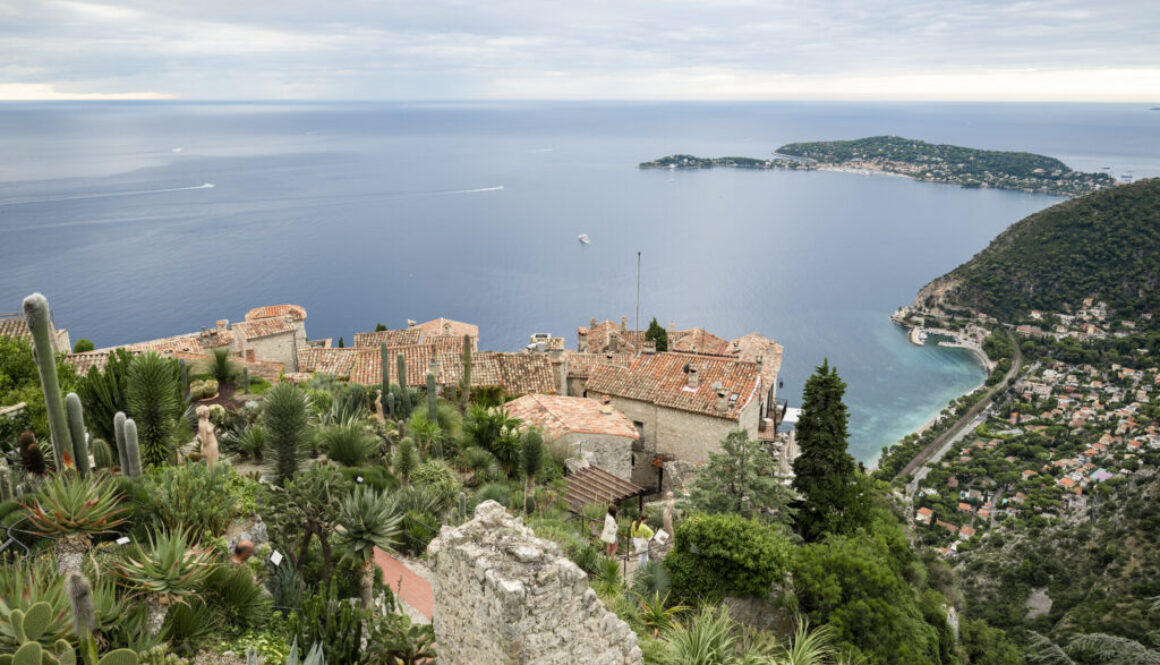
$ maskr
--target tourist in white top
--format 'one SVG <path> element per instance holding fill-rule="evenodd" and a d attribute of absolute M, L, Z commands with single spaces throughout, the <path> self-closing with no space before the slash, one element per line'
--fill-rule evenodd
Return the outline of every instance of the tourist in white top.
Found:
<path fill-rule="evenodd" d="M 600 538 L 602 542 L 606 543 L 606 555 L 610 557 L 615 557 L 617 552 L 619 542 L 618 540 L 617 507 L 614 505 L 609 507 L 608 512 L 605 517 L 604 526 Z"/>

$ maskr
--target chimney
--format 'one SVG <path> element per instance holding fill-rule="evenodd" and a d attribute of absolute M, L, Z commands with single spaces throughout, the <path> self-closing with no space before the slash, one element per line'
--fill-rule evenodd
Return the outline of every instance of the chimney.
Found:
<path fill-rule="evenodd" d="M 687 386 L 695 389 L 699 387 L 699 382 L 698 369 L 695 365 L 690 363 L 687 367 Z"/>
<path fill-rule="evenodd" d="M 763 363 L 763 355 L 756 355 L 755 362 L 759 371 L 762 367 Z"/>
<path fill-rule="evenodd" d="M 406 323 L 408 328 L 412 328 L 416 326 L 417 322 L 416 321 L 411 319 L 407 319 Z"/>
<path fill-rule="evenodd" d="M 219 332 L 225 331 L 228 327 L 228 323 L 229 323 L 227 319 L 216 320 L 216 327 Z"/>
<path fill-rule="evenodd" d="M 442 326 L 443 334 L 448 337 L 451 333 L 451 324 L 448 322 L 444 322 Z"/>
<path fill-rule="evenodd" d="M 595 328 L 597 324 L 597 320 L 594 316 L 589 319 L 589 330 L 591 330 Z"/>
<path fill-rule="evenodd" d="M 628 321 L 627 316 L 622 316 L 621 319 L 620 328 L 623 332 L 627 330 L 627 323 Z"/>
<path fill-rule="evenodd" d="M 656 344 L 654 340 L 645 340 L 642 345 L 642 353 L 647 355 L 651 355 L 656 353 Z"/>
<path fill-rule="evenodd" d="M 620 336 L 618 332 L 612 332 L 609 336 L 608 345 L 609 351 L 615 352 L 619 350 L 619 342 Z"/>
<path fill-rule="evenodd" d="M 671 320 L 668 324 L 668 332 L 670 333 L 674 333 L 676 332 L 675 323 Z"/>
<path fill-rule="evenodd" d="M 612 415 L 613 411 L 610 398 L 606 396 L 604 399 L 600 408 L 600 412 L 605 415 Z"/>
<path fill-rule="evenodd" d="M 719 413 L 723 414 L 729 412 L 729 404 L 728 393 L 720 382 L 715 382 L 712 386 L 716 394 L 716 407 Z"/>

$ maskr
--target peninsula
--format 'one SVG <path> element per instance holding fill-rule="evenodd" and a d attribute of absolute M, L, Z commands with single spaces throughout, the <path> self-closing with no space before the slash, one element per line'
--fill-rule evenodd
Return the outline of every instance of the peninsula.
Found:
<path fill-rule="evenodd" d="M 813 163 L 802 160 L 778 159 L 762 159 L 734 156 L 715 158 L 705 158 L 684 154 L 668 155 L 652 161 L 640 163 L 637 168 L 646 169 L 701 169 L 719 167 L 744 168 L 751 169 L 772 169 L 776 168 L 810 170 L 815 170 L 819 167 Z"/>
<path fill-rule="evenodd" d="M 885 173 L 905 176 L 919 180 L 959 185 L 963 187 L 1008 189 L 1061 196 L 1077 196 L 1112 187 L 1118 183 L 1108 174 L 1075 171 L 1058 159 L 1030 153 L 981 150 L 890 136 L 880 136 L 847 141 L 793 143 L 780 146 L 772 159 L 737 157 L 706 158 L 683 154 L 672 155 L 639 164 L 641 169 L 699 169 L 719 167 L 759 169 L 824 170 Z"/>

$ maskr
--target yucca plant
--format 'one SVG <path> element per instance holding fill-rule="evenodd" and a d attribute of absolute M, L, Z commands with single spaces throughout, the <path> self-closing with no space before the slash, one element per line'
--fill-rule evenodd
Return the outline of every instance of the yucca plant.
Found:
<path fill-rule="evenodd" d="M 214 559 L 211 551 L 194 546 L 183 529 L 161 531 L 151 535 L 147 547 L 137 545 L 135 553 L 117 565 L 116 572 L 128 585 L 142 596 L 146 605 L 148 633 L 157 636 L 163 625 L 169 606 L 176 603 L 183 603 L 213 571 Z"/>
<path fill-rule="evenodd" d="M 30 522 L 35 532 L 56 539 L 56 552 L 61 574 L 80 570 L 82 557 L 89 549 L 92 536 L 109 532 L 126 521 L 123 517 L 127 509 L 119 505 L 120 497 L 115 486 L 104 473 L 95 473 L 84 479 L 71 472 L 64 472 L 45 482 L 32 502 L 24 504 Z"/>
<path fill-rule="evenodd" d="M 262 407 L 262 426 L 266 432 L 267 447 L 265 456 L 276 477 L 276 482 L 279 486 L 294 476 L 303 461 L 308 422 L 307 413 L 307 403 L 305 395 L 296 385 L 288 383 L 280 383 L 269 391 L 265 396 Z"/>
<path fill-rule="evenodd" d="M 173 453 L 175 433 L 185 408 L 181 394 L 180 379 L 180 368 L 176 361 L 153 352 L 148 352 L 133 359 L 129 366 L 127 376 L 127 392 L 128 414 L 136 423 L 142 460 L 146 465 L 158 465 L 166 462 Z"/>
<path fill-rule="evenodd" d="M 352 419 L 327 426 L 319 429 L 317 433 L 317 439 L 321 449 L 325 451 L 329 459 L 339 462 L 347 466 L 360 466 L 373 454 L 377 451 L 378 441 L 360 421 Z"/>
<path fill-rule="evenodd" d="M 346 547 L 348 555 L 361 565 L 361 602 L 364 610 L 371 610 L 375 567 L 374 552 L 375 548 L 390 550 L 397 544 L 402 517 L 386 497 L 365 486 L 359 486 L 343 500 L 338 520 L 341 529 L 338 535 L 339 542 Z"/>
<path fill-rule="evenodd" d="M 218 382 L 223 384 L 232 380 L 238 373 L 237 366 L 228 349 L 229 348 L 214 348 L 212 356 L 209 360 L 209 368 L 210 372 Z"/>

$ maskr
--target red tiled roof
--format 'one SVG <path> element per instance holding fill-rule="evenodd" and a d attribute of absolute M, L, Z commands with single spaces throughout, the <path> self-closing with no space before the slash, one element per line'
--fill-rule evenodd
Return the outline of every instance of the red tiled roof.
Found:
<path fill-rule="evenodd" d="M 555 376 L 550 359 L 544 354 L 485 352 L 473 353 L 471 383 L 472 387 L 501 386 L 508 395 L 520 395 L 535 392 L 553 394 L 557 392 Z M 397 363 L 394 359 L 401 352 L 404 356 L 408 385 L 414 387 L 425 386 L 426 375 L 431 369 L 430 363 L 433 358 L 437 360 L 435 371 L 437 383 L 441 385 L 458 385 L 463 370 L 462 341 L 460 337 L 457 349 L 449 339 L 439 344 L 421 344 L 388 348 L 389 362 L 388 372 L 391 383 L 398 383 Z M 367 385 L 380 385 L 382 376 L 380 348 L 358 349 L 358 355 L 350 374 L 351 382 Z M 442 344 L 451 347 L 440 351 Z"/>
<path fill-rule="evenodd" d="M 682 351 L 718 355 L 728 355 L 733 349 L 729 341 L 708 332 L 700 328 L 694 328 L 682 331 L 676 331 L 668 334 L 669 351 Z"/>
<path fill-rule="evenodd" d="M 354 346 L 362 348 L 379 348 L 384 341 L 390 347 L 417 344 L 421 342 L 422 332 L 417 327 L 397 330 L 379 331 L 354 334 Z"/>
<path fill-rule="evenodd" d="M 285 316 L 289 316 L 296 321 L 302 321 L 306 319 L 307 315 L 305 309 L 297 305 L 284 304 L 280 305 L 258 307 L 250 310 L 245 316 L 245 321 L 253 321 L 270 318 L 280 318 Z"/>
<path fill-rule="evenodd" d="M 361 350 L 352 348 L 298 348 L 297 355 L 299 373 L 316 373 L 338 376 L 350 376 L 359 354 Z"/>
<path fill-rule="evenodd" d="M 639 439 L 639 434 L 632 422 L 622 414 L 614 409 L 609 408 L 607 413 L 603 412 L 601 403 L 593 399 L 554 395 L 528 394 L 503 405 L 511 416 L 520 419 L 526 425 L 542 428 L 549 441 L 571 433 L 619 436 L 630 439 Z"/>
<path fill-rule="evenodd" d="M 424 335 L 434 335 L 451 336 L 461 338 L 465 335 L 478 339 L 479 335 L 479 328 L 475 325 L 452 320 L 440 317 L 441 318 L 417 324 L 411 327 L 421 330 Z"/>
<path fill-rule="evenodd" d="M 567 373 L 570 378 L 589 378 L 593 369 L 602 365 L 614 365 L 624 367 L 630 366 L 635 356 L 632 352 L 621 352 L 612 354 L 569 352 L 566 354 L 567 366 Z"/>
<path fill-rule="evenodd" d="M 283 318 L 265 318 L 233 324 L 232 331 L 246 339 L 252 340 L 284 334 L 292 334 L 296 331 L 294 325 Z"/>
<path fill-rule="evenodd" d="M 31 332 L 23 315 L 0 318 L 0 337 L 26 340 L 31 341 Z"/>
<path fill-rule="evenodd" d="M 652 403 L 659 406 L 736 420 L 757 396 L 761 381 L 755 364 L 738 360 L 665 352 L 642 355 L 635 359 L 630 367 L 601 366 L 594 369 L 585 386 L 590 394 L 608 395 Z M 729 401 L 728 409 L 723 413 L 717 408 L 718 398 L 713 386 L 716 382 L 721 384 Z M 696 366 L 699 378 L 698 387 L 688 387 L 688 370 L 691 365 Z"/>
<path fill-rule="evenodd" d="M 124 348 L 134 352 L 155 351 L 164 354 L 184 353 L 202 355 L 209 349 L 232 345 L 234 337 L 230 330 L 219 331 L 211 329 L 201 333 L 191 333 L 141 342 L 99 349 L 98 351 L 108 352 L 116 348 Z"/>

